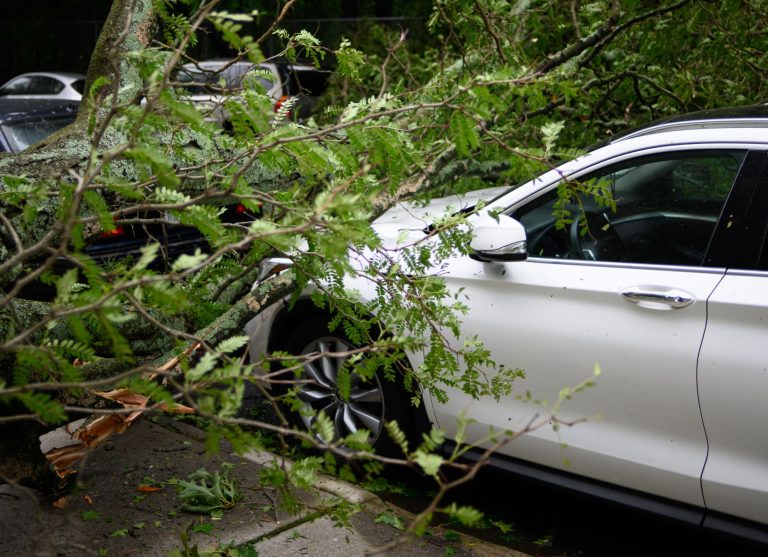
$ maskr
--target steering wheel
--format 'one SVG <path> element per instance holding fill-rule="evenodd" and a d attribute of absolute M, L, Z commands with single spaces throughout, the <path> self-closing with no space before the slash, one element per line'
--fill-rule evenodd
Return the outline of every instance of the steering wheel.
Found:
<path fill-rule="evenodd" d="M 626 248 L 619 234 L 615 229 L 608 216 L 603 210 L 594 212 L 585 212 L 583 216 L 586 222 L 586 230 L 581 226 L 582 218 L 577 218 L 571 223 L 569 233 L 571 245 L 571 257 L 575 259 L 607 261 L 623 261 L 626 255 Z"/>

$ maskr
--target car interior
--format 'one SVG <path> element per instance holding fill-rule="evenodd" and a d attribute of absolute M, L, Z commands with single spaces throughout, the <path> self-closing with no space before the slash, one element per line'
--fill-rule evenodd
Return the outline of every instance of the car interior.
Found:
<path fill-rule="evenodd" d="M 527 230 L 529 257 L 692 266 L 701 265 L 720 214 L 744 156 L 742 151 L 712 151 L 670 156 L 653 156 L 613 166 L 585 176 L 564 181 L 538 198 L 511 213 Z"/>

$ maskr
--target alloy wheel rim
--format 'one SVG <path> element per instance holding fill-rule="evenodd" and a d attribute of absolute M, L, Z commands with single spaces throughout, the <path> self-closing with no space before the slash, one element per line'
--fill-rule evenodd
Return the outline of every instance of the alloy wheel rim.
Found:
<path fill-rule="evenodd" d="M 321 356 L 303 365 L 303 377 L 312 381 L 299 386 L 298 397 L 306 406 L 299 414 L 304 426 L 310 430 L 317 416 L 322 410 L 334 423 L 334 441 L 363 429 L 370 431 L 370 443 L 374 445 L 383 431 L 385 403 L 382 388 L 377 376 L 365 381 L 354 372 L 350 374 L 350 389 L 349 398 L 345 399 L 339 392 L 336 375 L 348 359 L 343 353 L 353 349 L 353 346 L 346 341 L 337 337 L 323 337 L 313 341 L 302 350 L 301 355 L 316 353 Z"/>

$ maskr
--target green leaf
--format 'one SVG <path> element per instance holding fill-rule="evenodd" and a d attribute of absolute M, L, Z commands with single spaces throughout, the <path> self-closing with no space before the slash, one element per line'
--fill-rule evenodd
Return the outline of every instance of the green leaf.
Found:
<path fill-rule="evenodd" d="M 364 67 L 366 62 L 364 53 L 357 49 L 353 48 L 349 40 L 345 38 L 342 38 L 340 45 L 336 52 L 337 63 L 337 67 L 336 71 L 342 76 L 357 80 L 360 76 L 360 70 Z"/>
<path fill-rule="evenodd" d="M 388 510 L 381 513 L 375 517 L 374 522 L 388 525 L 393 527 L 399 530 L 405 530 L 405 525 L 403 519 L 392 511 Z"/>
<path fill-rule="evenodd" d="M 385 423 L 385 427 L 389 435 L 395 443 L 399 446 L 405 456 L 409 453 L 408 442 L 406 437 L 404 433 L 400 428 L 397 422 L 393 420 Z"/>
<path fill-rule="evenodd" d="M 350 396 L 351 388 L 351 375 L 348 366 L 343 366 L 337 371 L 336 381 L 336 385 L 340 396 L 343 400 L 348 401 Z"/>
<path fill-rule="evenodd" d="M 221 11 L 215 11 L 211 12 L 209 17 L 213 19 L 222 20 L 226 20 L 244 22 L 252 22 L 253 18 L 251 15 L 242 13 L 231 13 L 225 10 Z"/>
<path fill-rule="evenodd" d="M 207 351 L 200 359 L 200 360 L 196 366 L 185 373 L 185 376 L 188 381 L 195 382 L 199 381 L 215 367 L 217 360 L 217 356 Z"/>
<path fill-rule="evenodd" d="M 459 535 L 456 531 L 452 530 L 445 530 L 444 535 L 444 537 L 446 540 L 455 542 L 460 540 L 460 536 Z"/>
<path fill-rule="evenodd" d="M 158 187 L 155 191 L 155 196 L 158 202 L 170 204 L 182 204 L 190 201 L 191 199 L 189 196 L 181 192 L 171 189 L 163 187 Z"/>
<path fill-rule="evenodd" d="M 223 341 L 217 346 L 215 350 L 219 353 L 226 354 L 234 351 L 246 345 L 249 341 L 249 337 L 244 335 L 239 336 L 234 336 L 227 339 Z"/>
<path fill-rule="evenodd" d="M 555 144 L 565 124 L 562 122 L 548 122 L 541 127 L 541 131 L 543 136 L 545 154 L 548 155 L 554 150 Z"/>
<path fill-rule="evenodd" d="M 444 460 L 441 456 L 421 451 L 416 451 L 414 455 L 414 459 L 418 465 L 422 468 L 427 475 L 435 477 L 444 461 Z"/>
<path fill-rule="evenodd" d="M 479 138 L 475 124 L 468 119 L 463 113 L 456 111 L 451 115 L 450 131 L 458 153 L 461 157 L 466 157 L 470 155 L 472 150 L 479 146 Z"/>
<path fill-rule="evenodd" d="M 202 253 L 198 247 L 193 254 L 182 254 L 173 262 L 172 269 L 175 271 L 183 271 L 195 267 L 207 259 L 207 254 Z"/>
<path fill-rule="evenodd" d="M 190 474 L 186 480 L 180 480 L 177 484 L 177 496 L 182 502 L 181 509 L 189 512 L 209 514 L 211 511 L 232 508 L 240 499 L 241 495 L 236 486 L 235 481 L 231 474 L 232 464 L 222 463 L 220 470 L 210 474 L 204 467 Z"/>
<path fill-rule="evenodd" d="M 159 243 L 152 243 L 140 248 L 141 257 L 139 259 L 133 266 L 132 270 L 134 273 L 145 270 L 157 257 L 160 247 Z"/>
<path fill-rule="evenodd" d="M 514 524 L 504 522 L 500 520 L 490 520 L 490 523 L 494 526 L 499 529 L 502 534 L 507 534 L 511 532 L 514 532 L 515 528 L 514 529 Z"/>
<path fill-rule="evenodd" d="M 196 532 L 205 534 L 210 535 L 213 529 L 214 525 L 211 523 L 203 523 L 199 524 L 195 524 L 192 528 L 192 532 Z"/>
<path fill-rule="evenodd" d="M 334 425 L 330 418 L 322 410 L 315 418 L 312 424 L 319 437 L 326 443 L 332 443 L 335 436 L 335 432 Z"/>
<path fill-rule="evenodd" d="M 462 525 L 470 527 L 475 526 L 483 520 L 483 513 L 469 506 L 458 506 L 455 502 L 447 507 L 440 510 L 450 517 L 459 521 Z"/>
<path fill-rule="evenodd" d="M 96 212 L 103 230 L 106 232 L 112 232 L 115 228 L 115 224 L 106 202 L 99 192 L 92 190 L 86 190 L 84 193 L 84 198 L 88 205 Z"/>
<path fill-rule="evenodd" d="M 19 400 L 43 422 L 54 425 L 66 421 L 67 417 L 67 413 L 58 402 L 52 399 L 48 394 L 37 392 L 23 392 L 16 395 Z"/>
<path fill-rule="evenodd" d="M 176 175 L 172 164 L 166 155 L 148 144 L 145 144 L 126 150 L 125 156 L 138 162 L 147 164 L 154 174 L 160 186 L 171 187 L 179 185 L 180 181 L 179 177 Z"/>

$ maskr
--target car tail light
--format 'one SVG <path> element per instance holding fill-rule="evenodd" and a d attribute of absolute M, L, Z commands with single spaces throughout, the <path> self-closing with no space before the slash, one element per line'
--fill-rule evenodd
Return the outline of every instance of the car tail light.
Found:
<path fill-rule="evenodd" d="M 112 231 L 104 232 L 98 238 L 110 238 L 123 236 L 126 232 L 123 226 L 117 225 Z"/>
<path fill-rule="evenodd" d="M 283 105 L 289 98 L 290 97 L 286 95 L 282 95 L 276 102 L 274 106 L 274 112 L 278 112 Z M 289 118 L 291 117 L 291 113 L 290 111 L 285 115 Z"/>

